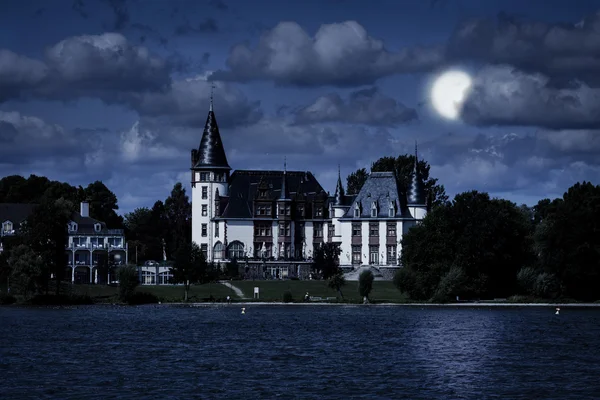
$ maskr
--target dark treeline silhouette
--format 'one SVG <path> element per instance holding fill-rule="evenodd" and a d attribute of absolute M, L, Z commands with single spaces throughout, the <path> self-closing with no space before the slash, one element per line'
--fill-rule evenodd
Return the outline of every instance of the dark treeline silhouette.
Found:
<path fill-rule="evenodd" d="M 401 268 L 394 278 L 394 284 L 412 300 L 451 301 L 458 297 L 465 300 L 503 298 L 516 295 L 533 298 L 591 301 L 600 299 L 600 187 L 587 182 L 574 184 L 560 199 L 544 199 L 532 207 L 516 204 L 507 200 L 491 198 L 488 194 L 476 191 L 461 193 L 449 202 L 443 186 L 429 175 L 429 164 L 425 161 L 419 161 L 418 167 L 431 200 L 431 210 L 420 224 L 412 228 L 402 237 Z M 17 282 L 25 291 L 42 292 L 48 289 L 49 275 L 62 280 L 66 224 L 70 212 L 76 211 L 80 201 L 89 200 L 91 217 L 106 222 L 110 228 L 124 228 L 129 245 L 129 258 L 132 263 L 166 259 L 173 264 L 175 281 L 184 284 L 187 292 L 189 284 L 207 282 L 218 278 L 223 272 L 219 266 L 209 265 L 196 247 L 191 246 L 191 203 L 181 183 L 177 183 L 165 201 L 158 201 L 150 208 L 138 208 L 122 217 L 117 214 L 118 204 L 116 196 L 101 182 L 97 181 L 83 188 L 32 175 L 28 178 L 9 176 L 0 180 L 0 203 L 33 203 L 38 204 L 21 236 L 8 243 L 7 248 L 0 257 L 0 275 L 5 276 L 19 268 L 22 277 L 32 273 L 36 277 Z M 322 257 L 316 252 L 314 269 L 339 293 L 345 283 L 336 259 L 339 251 L 324 247 Z M 372 171 L 394 170 L 402 188 L 409 181 L 415 156 L 403 155 L 396 158 L 384 157 L 373 164 Z M 359 191 L 369 173 L 363 169 L 347 176 L 348 194 Z M 237 274 L 237 268 L 232 268 L 231 276 Z"/>

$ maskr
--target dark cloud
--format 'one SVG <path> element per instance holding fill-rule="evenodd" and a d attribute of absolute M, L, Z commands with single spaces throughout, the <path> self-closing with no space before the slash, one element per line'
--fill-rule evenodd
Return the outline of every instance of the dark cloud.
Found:
<path fill-rule="evenodd" d="M 498 125 L 527 126 L 536 126 L 554 129 L 600 129 L 600 89 L 591 88 L 583 83 L 576 83 L 568 87 L 558 88 L 551 86 L 548 78 L 540 74 L 529 74 L 507 66 L 484 67 L 475 77 L 473 87 L 467 98 L 462 110 L 462 119 L 468 123 L 480 126 Z"/>
<path fill-rule="evenodd" d="M 158 122 L 176 126 L 202 127 L 206 120 L 206 113 L 209 108 L 211 85 L 205 78 L 201 77 L 193 78 L 173 82 L 168 90 L 164 92 L 147 92 L 131 94 L 123 98 L 131 108 L 137 111 L 139 115 L 148 121 Z M 214 98 L 214 106 L 217 113 L 217 119 L 220 126 L 227 127 L 252 124 L 259 120 L 263 116 L 260 106 L 260 102 L 251 101 L 237 88 L 228 84 L 219 83 L 215 85 Z"/>
<path fill-rule="evenodd" d="M 188 70 L 194 61 L 173 55 L 166 60 L 152 53 L 146 48 L 129 44 L 122 34 L 108 33 L 96 36 L 81 36 L 68 38 L 47 49 L 45 63 L 21 56 L 6 50 L 0 50 L 0 101 L 16 98 L 70 100 L 86 97 L 97 98 L 109 104 L 123 104 L 138 112 L 143 117 L 168 120 L 171 124 L 198 126 L 204 123 L 205 115 L 198 110 L 208 110 L 210 88 L 204 76 L 176 81 L 172 80 L 171 73 L 176 70 Z M 215 102 L 224 118 L 223 123 L 230 126 L 255 122 L 261 117 L 260 103 L 251 101 L 239 90 L 227 84 L 219 84 L 215 96 Z M 209 54 L 204 54 L 200 63 L 208 60 Z"/>
<path fill-rule="evenodd" d="M 123 35 L 115 33 L 106 33 L 98 36 L 91 35 L 72 37 L 64 40 L 46 50 L 46 58 L 50 73 L 48 80 L 48 90 L 53 90 L 64 92 L 84 92 L 86 96 L 97 92 L 163 90 L 170 82 L 170 72 L 164 60 L 152 54 L 147 48 L 131 45 Z"/>
<path fill-rule="evenodd" d="M 130 21 L 130 13 L 127 6 L 128 0 L 101 0 L 109 6 L 114 15 L 114 19 L 113 30 L 119 31 L 127 27 Z"/>
<path fill-rule="evenodd" d="M 175 28 L 174 34 L 178 36 L 185 36 L 193 34 L 204 33 L 214 33 L 219 32 L 219 28 L 217 22 L 214 18 L 208 18 L 194 25 L 191 24 L 190 21 L 186 19 L 184 23 L 180 25 Z"/>
<path fill-rule="evenodd" d="M 209 5 L 221 11 L 227 11 L 229 8 L 226 3 L 225 3 L 221 0 L 210 0 L 209 3 Z"/>
<path fill-rule="evenodd" d="M 34 88 L 41 84 L 48 74 L 48 68 L 44 63 L 24 56 L 19 55 L 9 50 L 0 49 L 0 102 L 11 98 L 20 96 L 23 91 Z"/>
<path fill-rule="evenodd" d="M 394 52 L 388 51 L 381 40 L 371 37 L 361 25 L 354 21 L 347 21 L 342 23 L 323 24 L 312 38 L 301 26 L 294 22 L 282 22 L 261 37 L 257 46 L 253 48 L 246 44 L 238 44 L 233 47 L 227 60 L 228 70 L 216 71 L 210 78 L 214 80 L 228 80 L 245 82 L 255 80 L 272 80 L 281 85 L 315 86 L 323 85 L 350 86 L 364 84 L 371 84 L 383 77 L 395 74 L 430 70 L 439 66 L 443 59 L 443 49 L 435 47 L 417 47 Z"/>
<path fill-rule="evenodd" d="M 547 23 L 525 20 L 501 13 L 496 19 L 480 18 L 471 20 L 460 25 L 453 34 L 448 47 L 448 58 L 458 60 L 477 60 L 485 63 L 508 64 L 528 72 L 539 72 L 553 78 L 564 79 L 578 79 L 592 86 L 600 86 L 600 77 L 597 72 L 600 67 L 600 12 L 589 16 L 577 23 Z"/>
<path fill-rule="evenodd" d="M 85 11 L 85 5 L 83 0 L 73 0 L 72 7 L 71 7 L 73 11 L 83 18 L 87 19 L 89 16 Z"/>
<path fill-rule="evenodd" d="M 342 99 L 339 94 L 331 93 L 317 98 L 313 103 L 294 112 L 295 123 L 302 124 L 333 122 L 353 123 L 371 125 L 394 126 L 418 119 L 417 113 L 414 109 L 409 108 L 393 99 L 380 93 L 376 87 L 355 91 L 350 94 L 347 100 Z"/>
<path fill-rule="evenodd" d="M 143 45 L 148 39 L 152 39 L 162 46 L 166 47 L 168 43 L 168 39 L 162 35 L 155 29 L 148 25 L 139 23 L 133 23 L 130 28 L 137 30 L 142 34 L 140 37 L 140 41 Z"/>

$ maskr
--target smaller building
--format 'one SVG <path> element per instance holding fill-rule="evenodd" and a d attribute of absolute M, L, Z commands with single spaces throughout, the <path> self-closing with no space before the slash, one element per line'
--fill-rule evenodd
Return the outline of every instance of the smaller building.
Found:
<path fill-rule="evenodd" d="M 66 267 L 72 283 L 108 283 L 115 280 L 113 269 L 128 262 L 128 249 L 123 229 L 109 229 L 104 222 L 89 217 L 89 202 L 81 202 L 80 207 L 80 213 L 74 212 L 67 226 L 68 236 L 68 244 L 66 250 L 67 260 Z M 23 224 L 32 213 L 36 204 L 27 204 L 0 203 L 0 218 L 2 222 L 0 234 L 0 251 L 4 250 L 3 239 L 20 234 Z M 99 274 L 99 269 L 106 268 L 106 273 Z"/>

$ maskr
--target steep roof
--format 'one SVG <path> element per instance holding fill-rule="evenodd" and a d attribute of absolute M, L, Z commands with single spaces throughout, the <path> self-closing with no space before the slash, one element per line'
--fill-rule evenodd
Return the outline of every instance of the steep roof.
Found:
<path fill-rule="evenodd" d="M 339 166 L 338 167 L 338 178 L 336 186 L 334 205 L 337 206 L 341 206 L 345 205 L 345 194 L 341 178 L 341 172 Z"/>
<path fill-rule="evenodd" d="M 257 197 L 259 185 L 268 190 L 265 201 L 276 201 L 282 198 L 282 188 L 284 180 L 284 171 L 237 170 L 230 176 L 229 189 L 229 196 L 225 198 L 227 203 L 222 211 L 221 218 L 252 218 L 253 214 L 252 210 L 253 202 Z M 327 197 L 322 187 L 316 179 L 310 172 L 298 171 L 285 171 L 285 177 L 287 196 L 292 200 L 300 199 L 309 201 L 322 195 L 325 201 Z M 221 204 L 223 207 L 223 200 Z"/>
<path fill-rule="evenodd" d="M 427 202 L 425 190 L 423 181 L 418 170 L 418 160 L 417 145 L 415 142 L 415 161 L 409 187 L 407 188 L 407 192 L 406 196 L 408 204 L 413 205 L 419 205 L 421 206 L 426 205 Z"/>
<path fill-rule="evenodd" d="M 4 223 L 5 221 L 9 221 L 13 223 L 13 230 L 18 231 L 21 223 L 27 219 L 32 213 L 36 205 L 37 204 L 29 204 L 7 203 L 0 203 L 0 224 Z"/>
<path fill-rule="evenodd" d="M 228 163 L 219 130 L 214 112 L 211 103 L 211 107 L 209 111 L 198 150 L 192 150 L 192 169 L 220 169 L 229 170 L 231 169 Z"/>
<path fill-rule="evenodd" d="M 360 218 L 371 218 L 371 210 L 374 202 L 377 208 L 377 217 L 374 219 L 385 218 L 405 218 L 410 216 L 406 211 L 405 202 L 402 193 L 399 192 L 398 184 L 393 172 L 372 172 L 358 194 L 353 200 L 350 207 L 346 212 L 342 218 L 345 219 L 350 219 L 354 218 L 354 211 L 357 205 L 360 205 Z M 394 205 L 394 217 L 390 217 L 390 205 Z"/>
<path fill-rule="evenodd" d="M 20 223 L 24 221 L 32 214 L 36 204 L 0 203 L 0 224 L 8 220 L 12 222 L 15 226 L 15 230 L 18 232 Z M 90 217 L 82 217 L 79 212 L 74 212 L 71 216 L 70 220 L 77 223 L 77 231 L 69 233 L 74 235 L 79 234 L 85 235 L 88 234 L 107 234 L 110 232 L 121 232 L 118 234 L 123 234 L 123 229 L 108 229 L 105 223 Z M 101 226 L 100 232 L 95 232 L 94 225 L 99 222 Z"/>

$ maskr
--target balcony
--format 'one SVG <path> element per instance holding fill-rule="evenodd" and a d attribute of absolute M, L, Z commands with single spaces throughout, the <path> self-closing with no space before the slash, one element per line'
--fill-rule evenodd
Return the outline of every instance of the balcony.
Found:
<path fill-rule="evenodd" d="M 105 244 L 98 244 L 86 243 L 84 244 L 75 244 L 67 245 L 66 249 L 75 251 L 78 250 L 110 250 L 108 251 L 117 250 L 127 250 L 127 245 L 120 244 L 118 245 L 114 245 L 103 243 Z"/>

